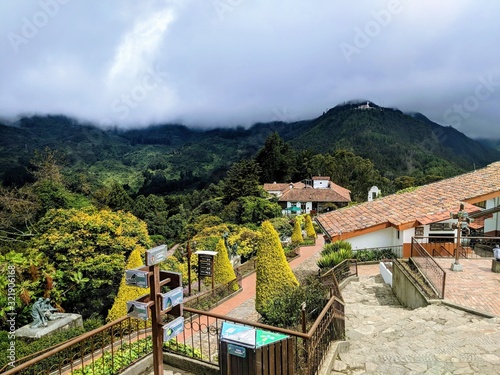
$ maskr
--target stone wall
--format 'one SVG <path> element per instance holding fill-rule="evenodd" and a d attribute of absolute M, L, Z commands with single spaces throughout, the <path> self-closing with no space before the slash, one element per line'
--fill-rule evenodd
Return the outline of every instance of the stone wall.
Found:
<path fill-rule="evenodd" d="M 406 273 L 397 262 L 394 262 L 392 270 L 393 276 L 393 282 L 392 289 L 395 295 L 403 306 L 413 309 L 428 306 L 429 303 L 419 288 L 415 285 L 411 279 L 409 279 Z"/>

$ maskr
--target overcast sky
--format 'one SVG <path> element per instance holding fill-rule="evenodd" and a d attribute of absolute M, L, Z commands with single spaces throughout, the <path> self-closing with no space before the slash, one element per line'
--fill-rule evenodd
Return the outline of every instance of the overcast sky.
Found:
<path fill-rule="evenodd" d="M 176 122 L 191 126 L 246 126 L 259 121 L 290 121 L 314 118 L 340 103 L 353 99 L 367 99 L 379 105 L 422 113 L 439 124 L 452 126 L 472 137 L 500 137 L 500 21 L 500 2 L 463 0 L 392 0 L 388 1 L 276 0 L 28 0 L 1 0 L 0 5 L 0 118 L 37 114 L 64 114 L 100 124 L 133 127 L 155 123 Z"/>

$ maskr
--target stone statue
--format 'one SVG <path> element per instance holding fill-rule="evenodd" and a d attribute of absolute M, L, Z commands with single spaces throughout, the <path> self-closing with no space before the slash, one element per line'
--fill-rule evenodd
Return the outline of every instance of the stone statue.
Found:
<path fill-rule="evenodd" d="M 50 298 L 42 299 L 44 298 L 38 298 L 38 300 L 33 304 L 31 314 L 33 318 L 33 322 L 29 328 L 39 328 L 40 326 L 47 327 L 47 321 L 51 321 L 59 318 L 62 316 L 58 313 L 53 314 L 58 310 L 50 305 Z"/>
<path fill-rule="evenodd" d="M 33 323 L 31 324 L 30 328 L 38 328 L 43 325 L 45 328 L 47 325 L 47 319 L 43 310 L 44 308 L 44 302 L 43 298 L 38 298 L 38 300 L 33 304 L 31 314 L 33 319 Z"/>
<path fill-rule="evenodd" d="M 50 299 L 48 298 L 47 297 L 43 303 L 43 307 L 42 310 L 46 318 L 47 319 L 51 321 L 57 319 L 61 317 L 59 313 L 57 312 L 58 310 L 50 305 Z"/>

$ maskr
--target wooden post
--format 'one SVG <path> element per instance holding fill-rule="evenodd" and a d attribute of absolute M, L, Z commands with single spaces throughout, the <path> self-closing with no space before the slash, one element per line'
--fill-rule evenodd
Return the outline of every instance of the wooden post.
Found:
<path fill-rule="evenodd" d="M 187 255 L 188 273 L 188 296 L 191 296 L 191 254 L 190 241 L 188 236 L 187 247 Z"/>

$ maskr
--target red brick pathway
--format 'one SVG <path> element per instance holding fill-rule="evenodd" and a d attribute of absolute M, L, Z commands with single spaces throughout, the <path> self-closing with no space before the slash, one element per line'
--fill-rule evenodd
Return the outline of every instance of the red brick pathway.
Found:
<path fill-rule="evenodd" d="M 436 258 L 441 267 L 445 270 L 446 274 L 445 293 L 445 299 L 453 303 L 493 315 L 500 316 L 500 274 L 491 272 L 492 258 L 480 259 L 460 259 L 459 262 L 463 267 L 463 271 L 459 272 L 454 272 L 450 268 L 454 260 L 450 258 L 442 259 Z"/>
<path fill-rule="evenodd" d="M 255 297 L 256 291 L 256 273 L 253 273 L 242 280 L 242 291 L 236 295 L 215 308 L 210 310 L 210 312 L 225 315 L 248 300 Z M 316 240 L 316 244 L 312 246 L 305 246 L 300 248 L 300 256 L 289 263 L 292 269 L 296 267 L 304 262 L 320 251 L 321 251 L 324 245 L 324 240 L 322 236 L 318 236 Z"/>

